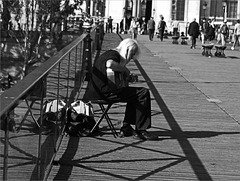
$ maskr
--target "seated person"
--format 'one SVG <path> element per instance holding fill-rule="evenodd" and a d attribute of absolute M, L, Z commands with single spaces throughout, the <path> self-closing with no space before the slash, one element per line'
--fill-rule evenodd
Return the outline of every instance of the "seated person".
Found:
<path fill-rule="evenodd" d="M 130 60 L 137 57 L 140 53 L 140 49 L 137 42 L 133 39 L 127 38 L 122 41 L 115 49 L 108 50 L 101 55 L 99 57 L 95 62 L 93 67 L 92 76 L 88 86 L 90 90 L 94 90 L 94 92 L 88 91 L 86 92 L 85 97 L 90 96 L 91 99 L 102 99 L 108 101 L 127 102 L 125 113 L 125 115 L 122 126 L 120 130 L 120 134 L 122 137 L 127 136 L 132 136 L 137 139 L 142 140 L 149 140 L 153 138 L 151 136 L 146 130 L 151 127 L 151 105 L 150 94 L 148 89 L 143 87 L 132 87 L 123 85 L 119 86 L 117 82 L 118 75 L 123 75 L 123 79 L 129 80 L 131 76 L 129 69 L 125 66 L 130 62 Z M 113 72 L 115 76 L 115 79 L 111 78 Z M 135 130 L 130 126 L 135 124 Z"/>

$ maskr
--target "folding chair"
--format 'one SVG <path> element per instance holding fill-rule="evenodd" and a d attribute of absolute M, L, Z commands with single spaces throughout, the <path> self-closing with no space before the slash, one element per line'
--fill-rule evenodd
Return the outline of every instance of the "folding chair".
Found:
<path fill-rule="evenodd" d="M 108 112 L 113 104 L 119 102 L 115 102 L 102 100 L 98 99 L 100 100 L 90 100 L 92 104 L 98 104 L 101 109 L 102 113 L 102 114 L 90 132 L 92 133 L 99 125 L 102 121 L 104 117 L 105 118 L 112 132 L 114 137 L 116 138 L 118 135 L 118 134 L 111 121 L 110 117 L 108 116 Z"/>

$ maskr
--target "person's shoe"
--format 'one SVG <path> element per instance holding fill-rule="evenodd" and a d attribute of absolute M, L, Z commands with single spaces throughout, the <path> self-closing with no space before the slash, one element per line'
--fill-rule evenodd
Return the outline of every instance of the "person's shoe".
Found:
<path fill-rule="evenodd" d="M 234 47 L 231 47 L 231 50 L 234 50 Z"/>
<path fill-rule="evenodd" d="M 130 124 L 124 124 L 120 129 L 119 137 L 122 137 L 120 138 L 124 137 L 128 137 L 133 135 L 134 133 L 134 129 L 132 128 Z"/>
<path fill-rule="evenodd" d="M 140 130 L 134 132 L 136 133 L 133 134 L 133 138 L 136 139 L 143 141 L 150 140 L 156 140 L 156 138 L 154 137 L 145 130 L 143 131 L 138 131 Z"/>

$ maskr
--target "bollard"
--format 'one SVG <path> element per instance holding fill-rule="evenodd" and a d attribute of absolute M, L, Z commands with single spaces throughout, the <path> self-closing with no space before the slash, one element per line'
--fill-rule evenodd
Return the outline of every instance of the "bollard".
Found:
<path fill-rule="evenodd" d="M 90 35 L 91 25 L 90 23 L 86 23 L 83 27 L 86 31 L 87 35 L 85 39 L 84 38 L 83 53 L 83 59 L 82 64 L 83 62 L 83 68 L 85 67 L 84 65 L 86 65 L 86 71 L 87 69 L 86 76 L 85 80 L 88 81 L 90 80 L 92 71 L 92 63 L 91 46 L 91 42 L 92 40 Z"/>

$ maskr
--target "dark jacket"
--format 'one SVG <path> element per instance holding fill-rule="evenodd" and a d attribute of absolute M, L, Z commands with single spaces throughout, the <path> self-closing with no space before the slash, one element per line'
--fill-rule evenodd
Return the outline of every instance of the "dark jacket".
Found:
<path fill-rule="evenodd" d="M 196 39 L 199 35 L 199 24 L 197 22 L 193 21 L 194 22 L 191 22 L 188 29 L 188 33 L 189 35 L 195 37 Z"/>
<path fill-rule="evenodd" d="M 148 25 L 148 29 L 155 29 L 155 21 L 153 19 L 149 19 L 151 20 L 148 20 L 147 27 Z"/>

